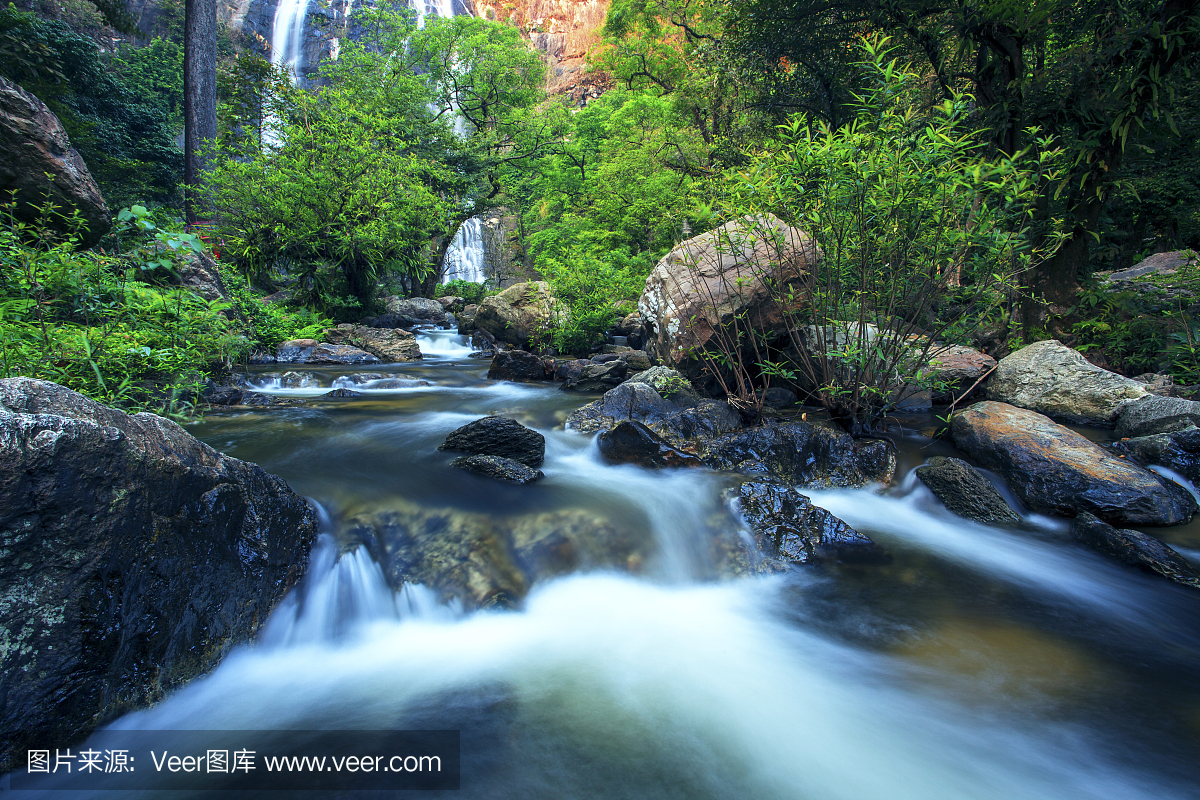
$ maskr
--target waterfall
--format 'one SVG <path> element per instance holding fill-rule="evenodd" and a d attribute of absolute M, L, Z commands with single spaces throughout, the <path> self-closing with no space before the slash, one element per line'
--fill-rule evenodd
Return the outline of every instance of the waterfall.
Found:
<path fill-rule="evenodd" d="M 475 283 L 482 283 L 485 279 L 483 268 L 485 253 L 482 235 L 482 227 L 479 218 L 473 216 L 460 227 L 444 257 L 442 283 L 447 283 L 452 280 L 463 280 Z"/>
<path fill-rule="evenodd" d="M 295 76 L 299 77 L 301 50 L 300 43 L 302 38 L 309 0 L 279 0 L 276 10 L 272 29 L 271 52 L 271 60 L 273 64 L 283 64 L 289 67 Z"/>

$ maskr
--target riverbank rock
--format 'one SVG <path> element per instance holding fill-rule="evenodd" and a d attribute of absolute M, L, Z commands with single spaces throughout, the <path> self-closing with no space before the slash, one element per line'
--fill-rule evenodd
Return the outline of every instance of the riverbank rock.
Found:
<path fill-rule="evenodd" d="M 698 458 L 668 445 L 645 425 L 638 421 L 625 420 L 598 436 L 598 446 L 601 456 L 611 463 L 630 463 L 649 468 L 678 467 L 703 467 L 704 463 Z"/>
<path fill-rule="evenodd" d="M 806 422 L 789 422 L 780 424 L 769 424 L 731 433 L 703 442 L 699 448 L 699 456 L 712 468 L 772 476 L 793 485 L 804 487 L 856 487 L 874 483 L 888 484 L 896 469 L 895 453 L 886 441 L 871 439 L 854 440 L 849 434 Z"/>
<path fill-rule="evenodd" d="M 613 356 L 609 361 L 598 363 L 589 360 L 580 365 L 578 361 L 569 362 L 572 366 L 558 369 L 556 376 L 563 375 L 563 382 L 560 388 L 565 391 L 586 392 L 605 392 L 624 382 L 629 369 L 628 364 L 617 356 Z"/>
<path fill-rule="evenodd" d="M 1173 549 L 1153 536 L 1134 530 L 1114 528 L 1088 512 L 1081 512 L 1074 520 L 1071 527 L 1071 535 L 1079 542 L 1117 561 L 1194 589 L 1200 589 L 1200 573 L 1189 562 Z"/>
<path fill-rule="evenodd" d="M 522 484 L 531 483 L 544 477 L 544 473 L 512 459 L 490 455 L 472 455 L 459 457 L 450 462 L 451 466 L 484 476 L 513 483 Z"/>
<path fill-rule="evenodd" d="M 185 247 L 176 272 L 179 285 L 190 290 L 210 303 L 220 301 L 230 302 L 231 298 L 224 284 L 215 261 L 208 252 L 197 252 Z M 226 308 L 225 315 L 232 319 L 236 313 Z"/>
<path fill-rule="evenodd" d="M 458 313 L 464 308 L 465 304 L 464 298 L 456 296 L 444 296 L 435 299 L 443 308 L 447 313 Z"/>
<path fill-rule="evenodd" d="M 748 524 L 760 549 L 768 555 L 789 563 L 806 563 L 822 561 L 864 562 L 882 560 L 883 554 L 873 541 L 827 511 L 812 504 L 809 498 L 789 486 L 771 481 L 748 481 L 737 490 L 737 506 Z"/>
<path fill-rule="evenodd" d="M 350 346 L 375 356 L 381 362 L 387 363 L 408 362 L 423 359 L 422 354 L 414 334 L 401 328 L 376 328 L 343 323 L 334 328 L 325 330 L 323 335 L 326 341 L 334 345 Z"/>
<path fill-rule="evenodd" d="M 987 398 L 1072 422 L 1112 424 L 1124 403 L 1148 395 L 1145 385 L 1091 364 L 1079 353 L 1055 340 L 1046 340 L 1028 345 L 1001 360 L 988 382 Z"/>
<path fill-rule="evenodd" d="M 1088 511 L 1115 525 L 1169 526 L 1187 522 L 1195 511 L 1195 502 L 1180 486 L 1113 454 L 1041 414 L 994 401 L 984 401 L 955 416 L 950 426 L 955 445 L 983 466 L 998 471 L 1021 500 L 1032 510 L 1072 518 L 1080 511 Z"/>
<path fill-rule="evenodd" d="M 393 296 L 386 300 L 386 314 L 376 317 L 373 322 L 366 323 L 371 327 L 403 328 L 410 330 L 415 327 L 443 326 L 447 320 L 447 312 L 441 303 L 436 300 L 427 298 L 401 298 Z"/>
<path fill-rule="evenodd" d="M 222 455 L 166 419 L 145 413 L 128 416 L 50 382 L 18 378 L 0 380 L 0 596 L 0 629 L 5 632 L 0 654 L 0 772 L 18 766 L 9 759 L 26 745 L 70 747 L 96 727 L 127 711 L 153 704 L 171 690 L 212 669 L 233 646 L 252 637 L 275 604 L 304 571 L 316 530 L 315 515 L 303 498 L 257 466 Z"/>
<path fill-rule="evenodd" d="M 712 231 L 684 241 L 659 261 L 647 279 L 637 307 L 645 323 L 646 351 L 672 368 L 688 362 L 690 350 L 706 347 L 715 334 L 735 316 L 743 315 L 749 327 L 768 336 L 782 331 L 783 311 L 774 300 L 813 268 L 822 255 L 810 236 L 771 215 L 733 220 Z"/>
<path fill-rule="evenodd" d="M 1192 427 L 1200 427 L 1200 402 L 1180 398 L 1149 395 L 1124 405 L 1120 410 L 1114 432 L 1118 438 L 1132 438 L 1179 431 Z"/>
<path fill-rule="evenodd" d="M 1105 277 L 1106 282 L 1115 283 L 1144 277 L 1172 275 L 1182 268 L 1195 264 L 1197 260 L 1197 254 L 1193 251 L 1181 250 L 1151 254 L 1134 266 L 1126 269 L 1110 273 Z"/>
<path fill-rule="evenodd" d="M 508 350 L 494 354 L 487 375 L 487 379 L 520 382 L 536 382 L 552 380 L 554 375 L 554 368 L 541 357 L 523 350 Z"/>
<path fill-rule="evenodd" d="M 514 420 L 495 416 L 489 416 L 464 425 L 450 434 L 438 449 L 442 451 L 463 452 L 475 455 L 488 455 L 511 459 L 530 467 L 536 467 L 544 461 L 545 447 L 545 436 L 522 425 Z"/>
<path fill-rule="evenodd" d="M 1112 446 L 1116 452 L 1126 455 L 1142 466 L 1158 465 L 1169 468 L 1193 484 L 1193 488 L 1200 490 L 1200 428 L 1192 427 L 1184 430 L 1139 437 L 1115 442 Z"/>
<path fill-rule="evenodd" d="M 995 487 L 981 472 L 960 459 L 944 457 L 932 457 L 927 464 L 916 469 L 916 475 L 950 511 L 962 517 L 987 524 L 1013 524 L 1020 521 L 1019 516 L 1011 509 Z"/>
<path fill-rule="evenodd" d="M 468 335 L 472 333 L 476 330 L 475 320 L 479 306 L 476 304 L 470 304 L 465 306 L 455 315 L 458 322 L 458 333 L 461 335 Z"/>
<path fill-rule="evenodd" d="M 336 364 L 353 365 L 382 363 L 380 358 L 361 349 L 347 345 L 322 343 L 312 339 L 288 340 L 277 348 L 275 355 L 275 363 L 315 364 Z"/>
<path fill-rule="evenodd" d="M 531 339 L 568 313 L 567 307 L 556 298 L 549 283 L 542 281 L 516 284 L 496 295 L 485 298 L 479 306 L 474 318 L 476 328 L 486 331 L 498 340 L 523 350 L 528 349 Z"/>
<path fill-rule="evenodd" d="M 932 393 L 932 402 L 942 404 L 951 403 L 997 365 L 997 361 L 990 356 L 972 348 L 958 345 L 945 345 L 935 344 L 929 353 L 930 360 L 926 372 L 935 387 Z M 973 389 L 970 396 L 984 393 L 983 383 Z"/>
<path fill-rule="evenodd" d="M 0 196 L 7 202 L 11 192 L 15 192 L 16 207 L 14 213 L 18 220 L 36 224 L 41 216 L 37 208 L 49 200 L 61 210 L 49 220 L 49 225 L 62 233 L 70 233 L 69 219 L 73 210 L 78 210 L 87 228 L 78 232 L 82 247 L 88 247 L 99 241 L 110 229 L 111 221 L 109 210 L 99 189 L 81 156 L 71 145 L 66 131 L 57 116 L 39 99 L 5 78 L 0 77 Z"/>

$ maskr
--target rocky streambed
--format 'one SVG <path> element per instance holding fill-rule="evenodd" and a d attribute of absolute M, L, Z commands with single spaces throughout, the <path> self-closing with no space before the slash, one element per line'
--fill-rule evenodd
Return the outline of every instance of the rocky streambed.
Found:
<path fill-rule="evenodd" d="M 1188 797 L 1200 786 L 1196 755 L 1200 740 L 1200 595 L 1187 578 L 1200 548 L 1190 495 L 1119 448 L 1191 450 L 1178 407 L 1164 432 L 1153 408 L 1125 417 L 1127 429 L 1069 428 L 997 398 L 962 414 L 950 439 L 852 440 L 797 406 L 748 431 L 724 404 L 691 394 L 654 372 L 589 396 L 559 389 L 557 383 L 488 380 L 489 361 L 470 358 L 465 339 L 419 336 L 423 360 L 368 367 L 304 364 L 300 382 L 285 386 L 286 365 L 261 366 L 247 378 L 258 390 L 295 403 L 214 413 L 188 430 L 224 456 L 258 464 L 315 503 L 322 530 L 305 577 L 271 613 L 253 646 L 236 650 L 207 676 L 114 723 L 122 728 L 452 728 L 463 732 L 463 791 L 469 797 L 1061 798 Z M 1071 521 L 1059 504 L 1072 492 L 1086 494 L 1090 515 Z M 1027 447 L 1004 447 L 1003 425 L 1024 431 Z M 905 430 L 930 428 L 933 418 L 913 416 Z M 542 473 L 527 482 L 512 480 L 519 468 Z"/>

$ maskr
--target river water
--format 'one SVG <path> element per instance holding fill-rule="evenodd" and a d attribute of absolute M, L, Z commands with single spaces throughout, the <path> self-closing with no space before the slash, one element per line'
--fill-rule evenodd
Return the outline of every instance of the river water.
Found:
<path fill-rule="evenodd" d="M 463 736 L 462 798 L 783 798 L 833 800 L 1200 797 L 1200 600 L 1195 593 L 1118 566 L 1071 543 L 1061 522 L 1029 516 L 1022 530 L 988 528 L 951 516 L 909 475 L 887 491 L 811 492 L 812 499 L 883 544 L 894 557 L 890 564 L 803 568 L 770 577 L 724 578 L 713 571 L 707 541 L 741 524 L 721 498 L 736 477 L 698 470 L 653 471 L 601 462 L 592 437 L 561 429 L 567 413 L 590 398 L 543 386 L 491 382 L 460 338 L 438 332 L 421 338 L 426 361 L 378 368 L 385 378 L 351 379 L 349 369 L 308 369 L 319 385 L 279 388 L 278 380 L 256 378 L 277 394 L 314 397 L 336 385 L 354 385 L 368 396 L 261 411 L 212 414 L 190 430 L 222 452 L 260 464 L 321 505 L 324 529 L 307 577 L 271 616 L 257 643 L 236 650 L 213 672 L 154 707 L 118 720 L 117 727 L 151 729 L 457 729 Z M 367 552 L 337 537 L 341 519 L 401 503 L 513 518 L 565 510 L 583 511 L 624 531 L 649 555 L 620 570 L 586 570 L 535 585 L 518 609 L 468 612 L 419 585 L 394 593 Z M 501 484 L 452 469 L 436 447 L 451 430 L 491 412 L 512 416 L 547 436 L 546 478 L 530 487 Z M 898 441 L 904 470 L 950 448 L 915 436 Z"/>

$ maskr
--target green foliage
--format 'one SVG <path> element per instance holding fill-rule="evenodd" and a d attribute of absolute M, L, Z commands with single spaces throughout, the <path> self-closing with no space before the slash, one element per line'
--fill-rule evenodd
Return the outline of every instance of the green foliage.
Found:
<path fill-rule="evenodd" d="M 173 128 L 180 129 L 183 125 L 183 47 L 173 41 L 156 38 L 144 47 L 124 47 L 112 58 L 111 65 L 124 84 L 144 102 L 165 116 Z"/>
<path fill-rule="evenodd" d="M 485 284 L 456 279 L 438 285 L 434 297 L 462 297 L 465 304 L 478 304 L 491 293 Z"/>
<path fill-rule="evenodd" d="M 64 23 L 20 12 L 11 7 L 0 9 L 0 51 L 18 54 L 16 59 L 0 58 L 0 73 L 42 99 L 61 120 L 75 149 L 80 153 L 110 205 L 117 207 L 139 201 L 171 202 L 177 199 L 177 186 L 182 174 L 182 153 L 175 147 L 173 130 L 165 113 L 145 103 L 138 93 L 107 68 L 94 41 L 74 32 Z"/>
<path fill-rule="evenodd" d="M 603 334 L 625 315 L 634 310 L 636 298 L 640 295 L 650 266 L 644 259 L 630 259 L 617 252 L 608 259 L 602 259 L 582 249 L 570 248 L 558 256 L 543 258 L 538 268 L 552 286 L 556 297 L 567 304 L 570 314 L 557 322 L 548 333 L 550 342 L 559 353 L 586 354 L 596 345 L 602 343 Z"/>

